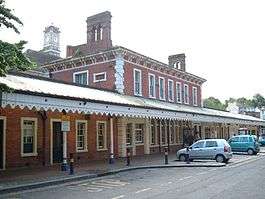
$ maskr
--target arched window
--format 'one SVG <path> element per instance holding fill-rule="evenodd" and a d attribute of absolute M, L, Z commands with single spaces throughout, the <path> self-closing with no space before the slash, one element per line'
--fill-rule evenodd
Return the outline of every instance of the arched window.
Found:
<path fill-rule="evenodd" d="M 104 39 L 103 38 L 103 29 L 104 28 L 100 27 L 100 40 Z"/>
<path fill-rule="evenodd" d="M 97 41 L 98 39 L 98 31 L 96 27 L 94 30 L 94 40 Z"/>
<path fill-rule="evenodd" d="M 181 69 L 181 62 L 177 62 L 177 69 Z"/>

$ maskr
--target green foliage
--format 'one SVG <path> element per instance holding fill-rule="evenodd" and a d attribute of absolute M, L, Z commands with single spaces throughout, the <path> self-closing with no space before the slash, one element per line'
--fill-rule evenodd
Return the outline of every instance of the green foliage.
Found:
<path fill-rule="evenodd" d="M 19 23 L 17 24 L 23 25 L 23 24 L 18 17 L 14 16 L 11 11 L 11 9 L 5 7 L 5 2 L 4 0 L 0 0 L 0 27 L 3 26 L 7 27 L 5 28 L 10 28 L 14 30 L 16 33 L 20 33 L 16 26 L 12 23 L 14 22 Z"/>
<path fill-rule="evenodd" d="M 8 71 L 13 70 L 21 70 L 23 71 L 31 69 L 35 66 L 34 65 L 28 58 L 24 56 L 22 51 L 26 43 L 25 41 L 21 41 L 17 43 L 13 44 L 0 40 L 0 77 L 5 76 Z M 12 10 L 8 8 L 6 8 L 4 0 L 0 0 L 0 28 L 4 26 L 4 27 L 13 29 L 15 32 L 19 34 L 19 30 L 18 29 L 14 23 L 16 23 L 20 25 L 23 25 L 19 18 L 12 14 Z M 0 91 L 7 91 L 8 89 L 6 85 L 0 84 Z"/>
<path fill-rule="evenodd" d="M 225 105 L 218 99 L 213 97 L 209 97 L 209 98 L 203 100 L 203 106 L 206 108 L 210 108 L 220 110 L 225 110 Z"/>
<path fill-rule="evenodd" d="M 255 94 L 252 99 L 248 99 L 244 97 L 242 97 L 237 99 L 233 98 L 229 98 L 227 101 L 226 99 L 224 104 L 218 99 L 213 97 L 209 97 L 209 98 L 203 100 L 203 103 L 204 107 L 209 108 L 221 110 L 226 110 L 226 107 L 227 109 L 229 103 L 236 103 L 237 106 L 241 108 L 258 108 L 260 109 L 265 107 L 265 98 L 260 94 Z"/>
<path fill-rule="evenodd" d="M 265 107 L 265 99 L 262 95 L 258 94 L 255 94 L 253 97 L 253 98 L 252 102 L 254 107 L 258 107 L 260 109 L 263 107 Z"/>
<path fill-rule="evenodd" d="M 11 70 L 21 70 L 23 71 L 31 69 L 33 65 L 28 58 L 23 55 L 22 51 L 23 47 L 26 42 L 24 41 L 20 41 L 19 43 L 15 44 L 11 44 L 7 42 L 4 42 L 0 40 L 0 76 L 5 76 L 6 73 Z"/>

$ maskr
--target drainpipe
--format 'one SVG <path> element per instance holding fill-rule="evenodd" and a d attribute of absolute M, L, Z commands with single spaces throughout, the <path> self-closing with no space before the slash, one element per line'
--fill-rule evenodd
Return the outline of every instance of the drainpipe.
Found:
<path fill-rule="evenodd" d="M 43 161 L 42 163 L 44 167 L 46 164 L 46 142 L 47 138 L 46 125 L 47 115 L 45 110 L 42 111 L 38 111 L 38 113 L 41 117 L 42 119 L 42 123 L 43 129 L 42 127 L 43 135 L 42 145 L 43 151 Z"/>

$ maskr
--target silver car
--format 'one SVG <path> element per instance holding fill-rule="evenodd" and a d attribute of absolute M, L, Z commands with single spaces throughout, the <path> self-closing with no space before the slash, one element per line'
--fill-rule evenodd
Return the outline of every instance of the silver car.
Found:
<path fill-rule="evenodd" d="M 176 155 L 179 160 L 181 161 L 185 161 L 187 157 L 188 154 L 189 156 L 189 160 L 198 159 L 208 159 L 215 160 L 218 162 L 228 162 L 228 160 L 232 158 L 232 153 L 231 148 L 227 141 L 223 139 L 208 139 L 204 140 L 200 140 L 196 142 L 189 147 L 178 150 Z"/>

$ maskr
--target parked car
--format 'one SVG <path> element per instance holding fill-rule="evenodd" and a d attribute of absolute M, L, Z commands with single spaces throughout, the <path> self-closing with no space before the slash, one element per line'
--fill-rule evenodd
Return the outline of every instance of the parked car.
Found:
<path fill-rule="evenodd" d="M 261 146 L 264 146 L 265 144 L 265 134 L 261 134 L 261 136 L 260 136 L 258 141 Z"/>
<path fill-rule="evenodd" d="M 185 161 L 186 159 L 187 154 L 189 154 L 189 158 L 190 160 L 197 159 L 208 159 L 215 160 L 218 162 L 228 162 L 228 160 L 232 158 L 232 153 L 230 145 L 228 144 L 226 140 L 222 139 L 208 139 L 206 140 L 200 140 L 191 145 L 190 147 L 182 149 L 177 151 L 176 155 L 179 160 L 181 161 Z"/>
<path fill-rule="evenodd" d="M 246 152 L 250 155 L 256 154 L 258 153 L 260 149 L 259 144 L 257 140 L 257 137 L 252 135 L 238 135 L 230 138 L 228 142 L 229 143 L 231 147 L 233 152 Z"/>

